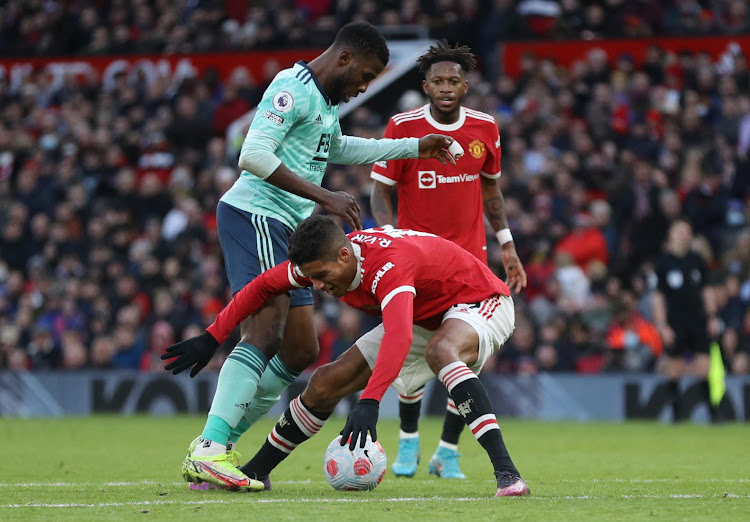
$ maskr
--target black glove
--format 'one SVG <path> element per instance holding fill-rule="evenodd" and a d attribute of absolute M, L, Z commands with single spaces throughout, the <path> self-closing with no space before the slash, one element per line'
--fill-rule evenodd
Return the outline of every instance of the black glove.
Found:
<path fill-rule="evenodd" d="M 379 412 L 379 401 L 372 399 L 362 399 L 358 403 L 352 410 L 349 415 L 345 426 L 341 433 L 342 437 L 340 443 L 343 447 L 351 435 L 349 446 L 350 451 L 355 449 L 358 437 L 360 440 L 360 447 L 364 448 L 369 430 L 373 441 L 377 441 L 377 435 L 376 428 Z"/>
<path fill-rule="evenodd" d="M 202 335 L 179 342 L 166 348 L 166 352 L 160 356 L 162 360 L 170 359 L 176 357 L 178 358 L 165 366 L 166 371 L 172 370 L 173 375 L 180 373 L 190 367 L 193 367 L 190 373 L 191 378 L 195 376 L 200 370 L 206 366 L 220 344 L 206 331 Z"/>

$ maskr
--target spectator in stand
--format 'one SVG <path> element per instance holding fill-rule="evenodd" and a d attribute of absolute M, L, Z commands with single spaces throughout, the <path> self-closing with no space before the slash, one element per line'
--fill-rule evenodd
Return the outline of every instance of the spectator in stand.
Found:
<path fill-rule="evenodd" d="M 605 370 L 612 371 L 648 372 L 654 370 L 656 361 L 662 355 L 662 342 L 656 327 L 641 316 L 636 309 L 637 302 L 633 293 L 629 291 L 622 291 L 612 305 L 612 315 L 611 324 L 607 333 L 607 343 L 609 350 Z"/>

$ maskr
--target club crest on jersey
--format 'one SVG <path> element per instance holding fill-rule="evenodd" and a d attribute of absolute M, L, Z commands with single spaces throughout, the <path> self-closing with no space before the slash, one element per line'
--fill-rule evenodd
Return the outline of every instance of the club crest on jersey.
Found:
<path fill-rule="evenodd" d="M 436 175 L 435 171 L 418 171 L 418 184 L 419 188 L 428 189 L 432 189 L 436 188 Z"/>
<path fill-rule="evenodd" d="M 282 91 L 274 95 L 272 104 L 274 108 L 280 112 L 287 112 L 292 109 L 294 105 L 294 101 L 293 97 L 288 91 Z"/>
<path fill-rule="evenodd" d="M 484 156 L 486 149 L 485 145 L 482 141 L 478 140 L 474 140 L 469 144 L 468 149 L 469 153 L 476 159 L 480 159 Z"/>

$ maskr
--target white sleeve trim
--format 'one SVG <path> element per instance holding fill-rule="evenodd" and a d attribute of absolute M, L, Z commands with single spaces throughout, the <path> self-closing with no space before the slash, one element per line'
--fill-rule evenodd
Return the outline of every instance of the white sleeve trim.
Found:
<path fill-rule="evenodd" d="M 486 178 L 489 179 L 498 179 L 500 176 L 501 178 L 501 171 L 499 171 L 495 174 L 489 174 L 483 171 L 481 171 L 481 175 Z"/>
<path fill-rule="evenodd" d="M 389 186 L 394 186 L 398 183 L 396 181 L 381 174 L 372 171 L 370 177 L 375 180 L 383 183 Z"/>
<path fill-rule="evenodd" d="M 410 292 L 416 295 L 416 291 L 414 287 L 410 285 L 405 285 L 396 288 L 387 294 L 381 303 L 381 312 L 385 308 L 390 301 L 398 294 L 404 292 Z"/>
<path fill-rule="evenodd" d="M 288 277 L 290 284 L 298 288 L 303 288 L 303 286 L 298 283 L 294 276 L 294 270 L 292 263 L 289 263 L 288 268 Z"/>

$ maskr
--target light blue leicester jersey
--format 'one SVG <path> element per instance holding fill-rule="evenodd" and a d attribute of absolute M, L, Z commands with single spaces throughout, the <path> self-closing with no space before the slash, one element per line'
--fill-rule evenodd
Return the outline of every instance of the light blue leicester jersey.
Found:
<path fill-rule="evenodd" d="M 415 157 L 418 153 L 418 140 L 413 138 L 406 140 L 368 140 L 350 137 L 342 138 L 338 104 L 332 104 L 315 75 L 305 62 L 299 62 L 291 68 L 279 72 L 263 95 L 243 145 L 243 149 L 260 136 L 271 139 L 276 145 L 275 156 L 295 174 L 317 185 L 321 184 L 329 158 L 338 159 L 340 163 L 371 163 L 379 159 Z M 236 182 L 220 199 L 224 202 L 242 210 L 276 219 L 293 229 L 314 212 L 315 202 L 276 187 L 255 174 L 243 170 Z"/>
<path fill-rule="evenodd" d="M 251 139 L 255 130 L 272 138 L 279 145 L 274 154 L 295 174 L 317 185 L 321 184 L 326 169 L 332 135 L 341 133 L 339 121 L 339 105 L 331 103 L 313 73 L 303 61 L 288 69 L 281 71 L 270 84 L 258 106 L 246 140 Z M 293 229 L 298 223 L 312 214 L 315 206 L 314 202 L 278 188 L 244 170 L 231 189 L 220 200 L 246 211 L 278 219 Z"/>

